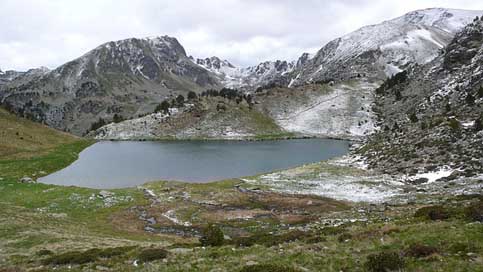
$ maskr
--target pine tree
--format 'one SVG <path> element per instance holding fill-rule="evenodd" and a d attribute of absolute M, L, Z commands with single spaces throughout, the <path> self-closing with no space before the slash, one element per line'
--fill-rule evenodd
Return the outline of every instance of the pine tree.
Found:
<path fill-rule="evenodd" d="M 166 100 L 164 100 L 161 104 L 156 107 L 155 112 L 162 112 L 166 114 L 169 113 L 170 103 Z"/>
<path fill-rule="evenodd" d="M 460 129 L 460 124 L 458 120 L 453 118 L 449 120 L 448 125 L 452 130 L 454 132 L 458 132 Z"/>
<path fill-rule="evenodd" d="M 451 110 L 451 106 L 449 102 L 447 102 L 445 106 L 445 108 L 446 112 L 450 112 Z"/>
<path fill-rule="evenodd" d="M 415 123 L 419 121 L 418 120 L 416 113 L 412 112 L 414 113 L 410 114 L 409 118 L 411 122 Z"/>
<path fill-rule="evenodd" d="M 467 94 L 466 98 L 465 99 L 466 103 L 469 105 L 474 105 L 475 101 L 475 99 L 471 94 Z"/>
<path fill-rule="evenodd" d="M 113 122 L 115 123 L 119 123 L 123 121 L 124 121 L 124 119 L 121 115 L 115 114 L 114 114 L 113 118 Z"/>
<path fill-rule="evenodd" d="M 107 124 L 103 118 L 101 118 L 96 122 L 94 122 L 91 126 L 90 131 L 93 131 L 98 129 L 102 127 Z"/>
<path fill-rule="evenodd" d="M 176 98 L 176 102 L 178 106 L 183 106 L 185 101 L 185 99 L 183 95 L 178 95 Z"/>
<path fill-rule="evenodd" d="M 478 96 L 479 98 L 483 98 L 483 86 L 480 86 L 480 87 L 478 91 Z"/>
<path fill-rule="evenodd" d="M 190 91 L 187 96 L 188 100 L 193 100 L 197 98 L 197 94 L 193 91 Z"/>
<path fill-rule="evenodd" d="M 427 128 L 427 124 L 425 122 L 421 122 L 421 130 L 426 130 Z"/>
<path fill-rule="evenodd" d="M 477 132 L 481 131 L 482 129 L 483 131 L 483 124 L 482 122 L 483 116 L 475 120 L 474 125 L 474 130 Z"/>

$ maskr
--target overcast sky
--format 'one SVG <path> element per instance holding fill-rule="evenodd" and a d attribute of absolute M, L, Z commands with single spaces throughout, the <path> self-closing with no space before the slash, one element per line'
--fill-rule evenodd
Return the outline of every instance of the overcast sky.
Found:
<path fill-rule="evenodd" d="M 431 7 L 441 7 L 483 10 L 483 1 L 475 0 L 453 0 L 449 1 L 417 0 L 392 1 L 382 0 L 292 0 L 132 0 L 0 0 L 0 69 L 5 70 L 13 69 L 20 70 L 42 66 L 54 68 L 81 55 L 107 41 L 136 37 L 167 35 L 176 37 L 185 48 L 188 54 L 197 57 L 220 56 L 239 66 L 253 65 L 266 60 L 283 59 L 294 60 L 304 52 L 314 52 L 331 40 L 368 24 L 373 24 L 396 17 L 413 10 Z"/>

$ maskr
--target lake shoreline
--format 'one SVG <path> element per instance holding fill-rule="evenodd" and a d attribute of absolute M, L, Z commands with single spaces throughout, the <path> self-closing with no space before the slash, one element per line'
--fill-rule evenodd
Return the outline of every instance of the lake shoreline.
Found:
<path fill-rule="evenodd" d="M 311 163 L 327 160 L 345 155 L 350 152 L 351 142 L 344 140 L 304 138 L 287 141 L 274 140 L 245 142 L 235 141 L 207 141 L 203 140 L 173 141 L 100 141 L 81 152 L 78 160 L 64 169 L 38 180 L 39 182 L 58 185 L 105 189 L 133 187 L 157 180 L 173 180 L 188 183 L 208 183 L 228 179 L 257 175 L 283 169 L 288 169 Z"/>
<path fill-rule="evenodd" d="M 184 141 L 188 142 L 193 141 L 205 141 L 207 142 L 214 141 L 212 142 L 221 141 L 248 142 L 269 141 L 295 140 L 302 139 L 318 139 L 337 140 L 348 141 L 351 143 L 363 143 L 367 136 L 343 136 L 309 135 L 277 136 L 279 135 L 263 135 L 261 136 L 231 137 L 210 138 L 208 137 L 161 137 L 163 138 L 155 137 L 151 138 L 147 137 L 138 138 L 120 139 L 103 139 L 85 138 L 87 139 L 91 139 L 97 142 L 127 142 L 131 141 L 136 142 L 145 142 L 150 141 L 154 142 L 161 141 Z"/>

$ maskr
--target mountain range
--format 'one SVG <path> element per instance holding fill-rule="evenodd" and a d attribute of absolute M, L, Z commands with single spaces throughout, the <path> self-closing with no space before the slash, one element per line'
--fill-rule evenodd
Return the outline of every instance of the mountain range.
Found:
<path fill-rule="evenodd" d="M 274 119 L 281 129 L 307 134 L 332 136 L 329 131 L 337 130 L 336 136 L 353 134 L 362 123 L 371 123 L 371 113 L 355 114 L 361 118 L 350 118 L 350 122 L 340 122 L 340 118 L 344 118 L 358 112 L 367 112 L 367 106 L 374 101 L 364 92 L 357 92 L 357 84 L 363 82 L 365 86 L 376 86 L 389 77 L 415 65 L 424 65 L 435 59 L 460 30 L 483 12 L 437 8 L 415 11 L 377 25 L 367 26 L 327 43 L 315 54 L 305 53 L 296 61 L 267 61 L 252 67 L 241 68 L 217 57 L 198 59 L 188 56 L 182 45 L 173 37 L 164 36 L 139 39 L 135 38 L 105 43 L 82 56 L 53 70 L 33 69 L 26 72 L 0 72 L 0 103 L 12 112 L 59 129 L 82 135 L 91 128 L 94 123 L 101 119 L 109 121 L 116 115 L 131 119 L 151 113 L 161 101 L 173 99 L 180 94 L 185 96 L 191 91 L 198 93 L 209 89 L 236 88 L 249 93 L 259 89 L 299 87 L 301 94 L 307 91 L 302 87 L 308 84 L 330 83 L 351 90 L 338 95 L 341 105 L 336 107 L 328 126 L 301 117 L 295 124 L 284 124 L 283 120 L 295 116 L 306 116 L 308 111 L 313 119 L 326 115 L 334 103 L 325 103 L 327 96 L 334 96 L 333 92 L 322 94 L 308 101 L 293 104 L 282 113 L 276 106 L 264 107 L 267 103 L 257 107 L 261 112 Z M 365 99 L 366 109 L 360 110 L 361 105 L 352 101 Z M 367 125 L 363 133 L 371 133 L 377 126 Z M 344 124 L 335 128 L 336 123 Z"/>

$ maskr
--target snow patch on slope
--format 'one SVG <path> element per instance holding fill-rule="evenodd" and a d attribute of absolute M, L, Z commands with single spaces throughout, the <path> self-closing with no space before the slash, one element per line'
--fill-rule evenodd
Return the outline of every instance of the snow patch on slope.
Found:
<path fill-rule="evenodd" d="M 376 128 L 374 121 L 374 114 L 371 110 L 371 105 L 373 101 L 372 91 L 376 88 L 376 85 L 367 83 L 360 83 L 353 86 L 343 84 L 334 86 L 332 92 L 317 98 L 310 104 L 299 108 L 293 109 L 274 117 L 278 125 L 287 131 L 301 133 L 314 136 L 347 137 L 360 137 L 372 133 Z"/>
<path fill-rule="evenodd" d="M 390 200 L 403 194 L 403 190 L 404 184 L 387 176 L 374 176 L 369 172 L 362 170 L 355 170 L 349 162 L 354 159 L 342 158 L 303 166 L 273 173 L 263 175 L 254 178 L 244 179 L 244 181 L 251 184 L 268 186 L 275 191 L 294 194 L 317 195 L 344 201 L 375 203 L 381 203 Z M 340 167 L 344 167 L 344 172 Z"/>

